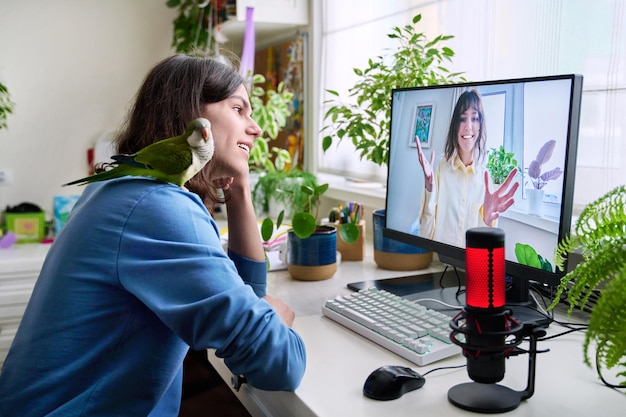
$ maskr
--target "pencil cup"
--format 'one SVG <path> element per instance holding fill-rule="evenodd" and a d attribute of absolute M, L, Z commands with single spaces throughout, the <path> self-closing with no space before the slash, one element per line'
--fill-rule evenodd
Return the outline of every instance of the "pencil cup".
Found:
<path fill-rule="evenodd" d="M 340 259 L 347 261 L 360 261 L 364 259 L 365 251 L 365 243 L 366 239 L 365 234 L 365 221 L 361 220 L 357 225 L 359 232 L 359 238 L 353 243 L 349 244 L 343 241 L 340 236 L 340 229 L 342 224 L 338 222 L 334 223 L 338 234 L 337 241 L 337 249 L 341 254 L 342 258 Z"/>

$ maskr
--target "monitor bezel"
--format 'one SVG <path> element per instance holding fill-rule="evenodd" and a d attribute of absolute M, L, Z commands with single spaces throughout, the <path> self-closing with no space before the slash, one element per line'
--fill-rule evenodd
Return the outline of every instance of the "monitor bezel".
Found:
<path fill-rule="evenodd" d="M 571 80 L 570 101 L 563 181 L 563 189 L 558 238 L 559 243 L 570 233 L 572 224 L 574 188 L 582 96 L 583 75 L 578 74 L 556 75 L 457 83 L 441 85 L 419 86 L 393 89 L 391 98 L 392 114 L 393 116 L 393 97 L 396 92 L 446 88 L 464 88 L 517 83 L 523 83 L 567 79 Z M 387 219 L 383 229 L 383 236 L 402 242 L 430 250 L 437 253 L 443 262 L 458 268 L 465 268 L 465 248 L 458 247 L 387 227 Z M 553 287 L 558 286 L 566 272 L 556 268 L 554 272 L 539 269 L 517 263 L 506 259 L 506 274 L 515 277 Z M 385 210 L 389 214 L 389 184 L 391 167 L 389 159 L 387 165 L 387 180 Z M 390 119 L 390 135 L 389 142 L 390 150 L 394 139 L 392 131 L 394 121 Z"/>

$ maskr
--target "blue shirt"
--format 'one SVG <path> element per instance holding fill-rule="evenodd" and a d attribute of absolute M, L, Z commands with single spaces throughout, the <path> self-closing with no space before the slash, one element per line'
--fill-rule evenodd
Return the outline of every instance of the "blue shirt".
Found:
<path fill-rule="evenodd" d="M 250 385 L 269 390 L 294 390 L 300 383 L 305 367 L 305 350 L 301 338 L 285 324 L 262 297 L 265 293 L 266 265 L 222 250 L 216 224 L 198 197 L 176 186 L 142 178 L 128 177 L 89 185 L 74 208 L 64 228 L 52 244 L 0 376 L 0 416 L 177 416 L 182 386 L 182 362 L 190 345 L 194 349 L 214 348 L 234 374 L 245 375 Z"/>

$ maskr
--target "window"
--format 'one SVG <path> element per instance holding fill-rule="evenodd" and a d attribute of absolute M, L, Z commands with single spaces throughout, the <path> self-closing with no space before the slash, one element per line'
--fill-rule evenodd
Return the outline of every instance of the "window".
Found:
<path fill-rule="evenodd" d="M 331 98 L 324 89 L 336 90 L 347 100 L 347 89 L 356 82 L 353 68 L 365 68 L 368 59 L 385 54 L 385 49 L 397 46 L 387 35 L 393 27 L 408 24 L 415 14 L 423 14 L 418 27 L 431 39 L 441 34 L 456 36 L 446 44 L 456 52 L 448 68 L 453 71 L 462 71 L 467 79 L 473 81 L 516 78 L 556 74 L 580 73 L 585 77 L 576 176 L 575 204 L 578 210 L 613 187 L 624 183 L 626 174 L 626 111 L 626 34 L 626 3 L 619 0 L 535 0 L 522 2 L 515 0 L 410 0 L 387 2 L 376 0 L 323 0 L 313 3 L 313 21 L 321 21 L 321 27 L 313 42 L 318 42 L 319 63 L 319 105 L 313 118 L 319 122 L 312 130 L 319 133 L 325 111 L 323 101 Z M 360 159 L 349 141 L 344 141 L 323 154 L 319 140 L 314 146 L 312 162 L 317 172 L 337 175 L 342 177 L 384 182 L 387 169 Z"/>

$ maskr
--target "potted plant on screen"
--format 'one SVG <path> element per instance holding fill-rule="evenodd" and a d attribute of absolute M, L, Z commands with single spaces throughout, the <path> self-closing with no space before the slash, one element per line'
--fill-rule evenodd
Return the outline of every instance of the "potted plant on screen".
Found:
<path fill-rule="evenodd" d="M 491 179 L 494 184 L 502 184 L 506 179 L 513 169 L 518 168 L 518 163 L 513 152 L 507 152 L 502 144 L 499 148 L 493 148 L 489 150 L 486 167 L 489 173 Z"/>
<path fill-rule="evenodd" d="M 396 88 L 442 84 L 446 84 L 465 80 L 460 73 L 454 73 L 445 68 L 445 62 L 450 62 L 455 53 L 444 44 L 454 36 L 440 35 L 430 41 L 423 33 L 418 31 L 416 25 L 421 21 L 421 13 L 412 18 L 412 23 L 403 27 L 394 27 L 387 36 L 398 41 L 399 46 L 386 55 L 382 55 L 368 61 L 368 65 L 365 69 L 353 68 L 358 80 L 348 91 L 349 101 L 343 101 L 337 91 L 330 89 L 326 91 L 334 97 L 324 103 L 327 107 L 324 118 L 322 146 L 325 152 L 334 144 L 348 138 L 358 152 L 360 157 L 382 166 L 387 164 L 389 152 L 389 134 L 391 114 L 390 102 L 392 90 Z M 383 237 L 381 228 L 385 223 L 385 210 L 376 210 L 373 215 L 374 249 L 374 257 L 378 266 L 385 269 L 402 270 L 420 269 L 429 266 L 433 254 L 422 249 Z"/>
<path fill-rule="evenodd" d="M 613 189 L 585 207 L 577 220 L 572 235 L 561 242 L 556 252 L 555 262 L 561 270 L 565 270 L 565 255 L 580 250 L 583 259 L 568 273 L 562 279 L 550 309 L 554 308 L 563 298 L 569 305 L 568 315 L 577 307 L 581 309 L 586 307 L 590 299 L 597 296 L 597 300 L 591 311 L 584 343 L 585 363 L 590 366 L 592 362 L 590 358 L 591 348 L 595 344 L 595 363 L 599 377 L 608 385 L 613 386 L 603 378 L 602 369 L 618 368 L 617 377 L 621 379 L 621 387 L 626 387 L 626 190 L 626 186 L 622 185 Z"/>
<path fill-rule="evenodd" d="M 527 169 L 527 174 L 533 187 L 526 190 L 528 197 L 528 209 L 529 213 L 541 217 L 543 213 L 542 206 L 544 194 L 544 186 L 550 181 L 559 178 L 563 172 L 561 168 L 557 167 L 545 172 L 541 168 L 548 162 L 552 155 L 556 144 L 556 140 L 548 140 L 540 149 L 535 159 L 529 165 Z"/>

